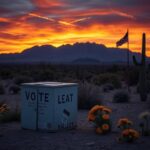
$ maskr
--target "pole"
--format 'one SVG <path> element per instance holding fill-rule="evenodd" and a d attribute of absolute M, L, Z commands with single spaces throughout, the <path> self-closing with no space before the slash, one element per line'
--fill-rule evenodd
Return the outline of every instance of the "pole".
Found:
<path fill-rule="evenodd" d="M 130 66 L 129 59 L 129 40 L 128 38 L 127 47 L 127 64 L 129 70 L 129 64 Z"/>
<path fill-rule="evenodd" d="M 36 130 L 38 130 L 38 126 L 39 118 L 39 102 L 38 97 L 37 95 L 37 99 L 36 112 Z M 38 94 L 38 89 L 37 92 Z"/>
<path fill-rule="evenodd" d="M 128 38 L 127 47 L 127 72 L 128 76 L 127 79 L 128 77 L 127 81 L 128 79 L 127 84 L 128 92 L 130 92 L 129 81 L 129 70 L 130 64 L 129 60 L 130 62 L 129 58 L 130 60 L 129 53 L 129 30 L 127 30 L 128 34 Z"/>

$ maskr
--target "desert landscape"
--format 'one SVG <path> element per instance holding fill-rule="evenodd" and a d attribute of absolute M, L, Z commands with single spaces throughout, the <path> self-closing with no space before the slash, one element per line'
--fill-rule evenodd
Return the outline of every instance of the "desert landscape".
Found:
<path fill-rule="evenodd" d="M 140 96 L 137 90 L 137 86 L 138 80 L 136 70 L 132 69 L 130 73 L 130 93 L 128 90 L 126 82 L 126 76 L 124 76 L 124 67 L 120 66 L 102 67 L 104 69 L 94 69 L 98 66 L 90 66 L 84 65 L 81 67 L 73 66 L 60 67 L 59 65 L 54 66 L 50 65 L 26 65 L 23 67 L 21 66 L 9 65 L 0 71 L 1 77 L 1 86 L 4 90 L 4 93 L 0 95 L 0 102 L 7 104 L 10 108 L 9 112 L 14 115 L 6 115 L 4 119 L 1 115 L 0 132 L 0 144 L 1 150 L 14 149 L 18 149 L 22 150 L 29 149 L 51 149 L 49 150 L 58 149 L 94 149 L 102 149 L 107 150 L 116 149 L 120 150 L 125 149 L 143 149 L 148 150 L 150 145 L 149 143 L 150 137 L 141 135 L 141 129 L 139 125 L 142 120 L 138 117 L 142 112 L 150 110 L 150 106 L 149 93 L 148 96 L 147 101 L 144 102 L 140 100 Z M 20 89 L 20 85 L 25 82 L 35 82 L 35 76 L 40 76 L 36 81 L 41 81 L 41 78 L 44 78 L 43 81 L 55 81 L 59 76 L 61 72 L 61 76 L 60 80 L 66 82 L 75 82 L 79 84 L 78 105 L 78 111 L 77 128 L 73 130 L 64 130 L 58 131 L 54 133 L 50 133 L 43 131 L 39 131 L 25 130 L 21 129 L 20 118 L 20 104 L 21 100 Z M 97 104 L 106 106 L 112 109 L 110 117 L 112 124 L 112 131 L 106 135 L 102 135 L 96 134 L 94 128 L 94 124 L 88 121 L 88 113 L 91 108 Z M 120 118 L 124 118 L 126 117 L 133 121 L 133 128 L 140 132 L 140 138 L 132 143 L 120 142 L 118 139 L 120 135 L 120 130 L 117 126 L 117 123 Z M 52 70 L 55 70 L 55 77 L 51 74 Z M 114 98 L 117 93 L 119 98 L 118 100 Z M 34 74 L 33 71 L 38 71 L 38 74 Z M 26 67 L 31 69 L 25 70 Z M 43 67 L 45 71 L 43 73 Z M 82 67 L 82 73 L 80 71 Z M 30 76 L 31 73 L 34 76 Z M 83 76 L 87 74 L 87 77 Z M 43 74 L 41 76 L 40 72 Z M 50 79 L 51 76 L 54 77 Z"/>
<path fill-rule="evenodd" d="M 0 150 L 150 150 L 150 0 L 121 0 L 117 1 L 107 0 L 0 0 Z"/>

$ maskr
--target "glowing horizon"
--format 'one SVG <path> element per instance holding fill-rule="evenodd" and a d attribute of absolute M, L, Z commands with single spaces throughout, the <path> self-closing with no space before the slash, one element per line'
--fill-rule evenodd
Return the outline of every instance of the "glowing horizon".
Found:
<path fill-rule="evenodd" d="M 25 0 L 21 2 L 18 0 L 14 0 L 13 3 L 10 0 L 4 2 L 0 2 L 0 53 L 10 53 L 21 52 L 26 49 L 32 47 L 36 45 L 52 45 L 56 47 L 67 44 L 81 43 L 90 42 L 94 42 L 98 44 L 103 44 L 107 47 L 116 47 L 116 43 L 126 32 L 129 28 L 129 34 L 130 50 L 137 52 L 141 52 L 141 45 L 142 33 L 145 32 L 147 39 L 147 55 L 150 56 L 150 18 L 149 7 L 150 3 L 149 0 L 132 0 L 132 4 L 130 1 L 122 0 L 118 2 L 113 2 L 110 0 L 105 1 L 103 0 L 87 0 L 86 2 L 82 0 Z M 127 48 L 126 44 L 119 48 Z M 11 2 L 12 5 L 7 5 Z"/>

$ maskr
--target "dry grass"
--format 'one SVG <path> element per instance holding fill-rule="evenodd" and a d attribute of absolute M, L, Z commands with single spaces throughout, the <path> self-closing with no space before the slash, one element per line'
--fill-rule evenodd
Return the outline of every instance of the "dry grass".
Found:
<path fill-rule="evenodd" d="M 86 82 L 85 83 L 81 83 L 79 87 L 79 94 L 78 103 L 79 109 L 89 109 L 93 106 L 97 104 L 101 104 L 100 96 L 100 92 L 99 88 L 94 85 L 90 84 Z"/>

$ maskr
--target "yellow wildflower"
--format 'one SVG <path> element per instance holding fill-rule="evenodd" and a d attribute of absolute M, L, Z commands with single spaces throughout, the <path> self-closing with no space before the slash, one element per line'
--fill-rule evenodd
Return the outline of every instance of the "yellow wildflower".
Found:
<path fill-rule="evenodd" d="M 105 120 L 109 120 L 109 118 L 110 118 L 108 114 L 105 114 L 101 117 Z"/>
<path fill-rule="evenodd" d="M 130 136 L 134 138 L 139 138 L 139 132 L 135 131 L 137 130 L 131 129 L 126 129 L 122 131 L 122 136 Z"/>
<path fill-rule="evenodd" d="M 96 133 L 98 134 L 102 134 L 103 132 L 101 128 L 99 127 L 96 128 Z"/>
<path fill-rule="evenodd" d="M 107 124 L 103 124 L 102 127 L 102 129 L 106 131 L 107 130 L 109 130 L 109 125 Z"/>
<path fill-rule="evenodd" d="M 124 136 L 128 136 L 129 134 L 129 129 L 126 129 L 122 131 L 122 135 Z"/>
<path fill-rule="evenodd" d="M 94 121 L 96 117 L 94 114 L 89 114 L 88 117 L 88 121 Z"/>
<path fill-rule="evenodd" d="M 104 107 L 104 106 L 99 105 L 95 105 L 90 111 L 90 113 L 94 113 L 98 111 L 98 110 L 102 111 Z"/>
<path fill-rule="evenodd" d="M 96 112 L 100 110 L 101 111 L 104 107 L 105 106 L 96 105 L 89 111 L 88 116 L 88 120 L 90 121 L 94 121 L 96 117 L 95 114 Z"/>
<path fill-rule="evenodd" d="M 139 132 L 137 132 L 137 131 L 133 129 L 129 129 L 129 133 L 135 138 L 138 138 L 139 136 Z"/>
<path fill-rule="evenodd" d="M 111 113 L 112 111 L 112 110 L 106 107 L 105 108 L 104 106 L 103 111 L 107 113 Z"/>
<path fill-rule="evenodd" d="M 119 126 L 127 124 L 132 124 L 132 120 L 131 122 L 128 118 L 123 118 L 118 121 L 118 125 L 116 126 Z"/>

